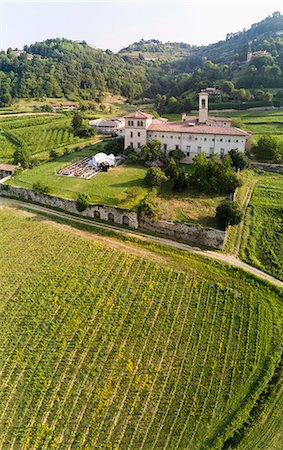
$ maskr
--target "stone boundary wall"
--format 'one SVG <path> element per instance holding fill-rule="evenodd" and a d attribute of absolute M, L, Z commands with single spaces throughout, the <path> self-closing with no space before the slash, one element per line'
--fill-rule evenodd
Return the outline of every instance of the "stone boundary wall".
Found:
<path fill-rule="evenodd" d="M 145 219 L 141 220 L 140 218 L 139 224 L 140 228 L 149 231 L 161 234 L 166 236 L 172 239 L 185 241 L 183 242 L 187 243 L 201 245 L 218 249 L 223 249 L 225 244 L 226 235 L 226 231 L 215 229 L 207 229 L 200 226 L 195 226 L 186 224 L 163 221 L 159 221 L 155 223 L 153 223 Z"/>
<path fill-rule="evenodd" d="M 82 212 L 78 212 L 76 205 L 76 201 L 38 193 L 30 189 L 27 189 L 10 186 L 0 186 L 0 194 L 3 196 L 19 198 L 28 201 L 54 208 L 59 209 L 65 212 L 72 213 L 87 218 L 93 219 L 93 218 L 107 221 L 121 225 L 126 225 L 137 230 L 138 226 L 138 217 L 136 212 L 130 211 L 124 211 L 117 208 L 99 205 L 92 205 L 88 207 Z"/>
<path fill-rule="evenodd" d="M 226 232 L 218 229 L 207 229 L 200 226 L 163 221 L 159 221 L 153 223 L 146 219 L 139 219 L 137 213 L 133 211 L 122 210 L 114 207 L 99 205 L 92 205 L 88 207 L 83 212 L 78 212 L 75 201 L 44 194 L 38 193 L 30 189 L 21 188 L 5 185 L 0 185 L 0 195 L 4 196 L 17 198 L 32 202 L 45 206 L 58 209 L 65 212 L 91 219 L 99 219 L 120 225 L 125 225 L 135 229 L 139 228 L 143 230 L 160 234 L 171 239 L 180 240 L 186 243 L 200 245 L 218 249 L 223 249 L 225 244 Z"/>
<path fill-rule="evenodd" d="M 283 164 L 262 163 L 257 162 L 251 162 L 251 167 L 252 169 L 256 169 L 274 172 L 283 174 Z"/>

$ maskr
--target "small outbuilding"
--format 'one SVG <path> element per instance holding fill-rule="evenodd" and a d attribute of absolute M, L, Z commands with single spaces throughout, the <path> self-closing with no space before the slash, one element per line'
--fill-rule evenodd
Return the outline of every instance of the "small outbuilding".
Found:
<path fill-rule="evenodd" d="M 6 164 L 4 163 L 2 164 L 0 164 L 0 179 L 6 178 L 6 177 L 14 175 L 15 171 L 18 167 L 17 165 Z"/>

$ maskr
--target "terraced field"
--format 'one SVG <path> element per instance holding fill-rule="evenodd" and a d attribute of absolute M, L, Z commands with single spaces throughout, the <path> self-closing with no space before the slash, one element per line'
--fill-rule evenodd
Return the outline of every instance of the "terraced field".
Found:
<path fill-rule="evenodd" d="M 1 351 L 0 449 L 56 449 L 128 448 L 132 449 L 219 448 L 248 419 L 250 411 L 272 376 L 281 350 L 281 308 L 278 291 L 235 270 L 228 277 L 224 269 L 218 269 L 223 283 L 217 283 L 212 272 L 214 263 L 193 256 L 195 264 L 185 256 L 175 259 L 173 253 L 167 257 L 160 249 L 156 254 L 123 244 L 101 241 L 97 238 L 75 232 L 39 217 L 0 207 L 0 245 Z"/>
<path fill-rule="evenodd" d="M 32 155 L 43 156 L 47 156 L 50 150 L 66 146 L 81 141 L 81 139 L 73 135 L 71 128 L 71 117 L 63 115 L 25 116 L 21 117 L 17 116 L 13 117 L 0 118 L 0 162 L 12 160 L 13 154 L 17 147 L 26 148 Z"/>
<path fill-rule="evenodd" d="M 282 257 L 283 253 L 283 176 L 266 172 L 260 176 L 253 193 L 250 204 L 247 209 L 244 226 L 244 231 L 240 251 L 241 258 L 247 262 L 261 269 L 282 280 L 283 280 L 283 261 Z"/>

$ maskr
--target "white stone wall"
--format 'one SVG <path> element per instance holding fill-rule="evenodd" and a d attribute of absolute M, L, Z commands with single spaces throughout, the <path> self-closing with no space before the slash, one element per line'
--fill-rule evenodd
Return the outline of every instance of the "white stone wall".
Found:
<path fill-rule="evenodd" d="M 148 131 L 148 141 L 158 139 L 161 143 L 161 147 L 168 155 L 170 151 L 175 149 L 177 145 L 184 152 L 186 156 L 183 161 L 185 163 L 191 163 L 195 155 L 200 151 L 205 152 L 208 157 L 211 153 L 212 149 L 214 154 L 221 155 L 221 149 L 224 149 L 224 156 L 232 149 L 237 149 L 241 152 L 245 152 L 245 146 L 246 138 L 241 136 L 214 135 L 208 134 L 179 133 L 167 132 Z M 188 151 L 191 156 L 187 156 Z"/>
<path fill-rule="evenodd" d="M 152 118 L 146 119 L 131 119 L 125 118 L 125 139 L 124 148 L 127 148 L 128 146 L 132 146 L 134 150 L 138 150 L 141 146 L 147 144 L 147 129 L 152 122 Z"/>

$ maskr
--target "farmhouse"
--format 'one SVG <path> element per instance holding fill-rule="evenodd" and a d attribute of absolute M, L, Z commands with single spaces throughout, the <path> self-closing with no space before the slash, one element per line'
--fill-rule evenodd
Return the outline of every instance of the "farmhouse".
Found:
<path fill-rule="evenodd" d="M 90 120 L 89 123 L 90 126 L 96 129 L 98 133 L 105 134 L 115 134 L 119 136 L 120 137 L 124 135 L 124 132 L 125 122 L 124 118 L 115 118 L 107 120 L 100 118 L 98 119 Z"/>
<path fill-rule="evenodd" d="M 6 164 L 2 163 L 4 164 L 0 164 L 0 179 L 1 179 L 14 175 L 15 171 L 18 167 L 17 165 Z"/>
<path fill-rule="evenodd" d="M 208 117 L 208 92 L 202 91 L 199 95 L 199 116 L 189 116 L 183 114 L 181 122 L 170 122 L 163 118 L 153 119 L 151 115 L 139 111 L 125 115 L 125 148 L 131 146 L 135 151 L 139 151 L 141 146 L 152 140 L 159 140 L 163 151 L 167 154 L 172 150 L 179 149 L 183 151 L 185 156 L 182 162 L 190 164 L 197 153 L 204 152 L 208 157 L 215 154 L 222 158 L 232 149 L 237 149 L 241 152 L 245 151 L 246 142 L 250 135 L 246 132 L 238 128 L 231 126 L 231 119 L 212 117 Z"/>

